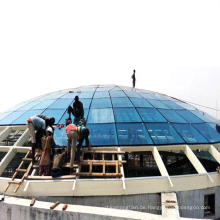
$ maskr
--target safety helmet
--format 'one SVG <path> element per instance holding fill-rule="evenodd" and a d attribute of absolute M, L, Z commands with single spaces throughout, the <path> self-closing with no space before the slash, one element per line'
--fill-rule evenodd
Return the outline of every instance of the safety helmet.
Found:
<path fill-rule="evenodd" d="M 53 129 L 50 127 L 49 127 L 45 130 L 51 132 L 53 135 Z"/>

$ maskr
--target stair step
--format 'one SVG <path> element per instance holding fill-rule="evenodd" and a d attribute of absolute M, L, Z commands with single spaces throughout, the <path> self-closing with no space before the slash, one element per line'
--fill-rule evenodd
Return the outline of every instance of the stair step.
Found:
<path fill-rule="evenodd" d="M 32 162 L 32 158 L 22 158 L 22 161 L 27 161 Z"/>
<path fill-rule="evenodd" d="M 16 172 L 21 172 L 26 173 L 28 171 L 25 169 L 16 169 Z"/>
<path fill-rule="evenodd" d="M 10 181 L 7 183 L 14 184 L 21 184 L 21 182 L 19 181 Z"/>

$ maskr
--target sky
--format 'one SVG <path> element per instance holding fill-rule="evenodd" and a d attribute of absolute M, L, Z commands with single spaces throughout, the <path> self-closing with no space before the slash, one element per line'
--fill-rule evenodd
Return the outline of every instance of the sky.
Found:
<path fill-rule="evenodd" d="M 0 0 L 0 113 L 16 104 L 46 93 L 64 89 L 97 84 L 111 84 L 131 86 L 131 77 L 134 68 L 136 70 L 137 88 L 159 92 L 186 101 L 214 108 L 220 108 L 220 1 L 214 0 L 90 0 L 50 0 L 22 0 L 18 1 Z M 205 111 L 220 119 L 220 113 L 206 108 L 200 108 Z"/>

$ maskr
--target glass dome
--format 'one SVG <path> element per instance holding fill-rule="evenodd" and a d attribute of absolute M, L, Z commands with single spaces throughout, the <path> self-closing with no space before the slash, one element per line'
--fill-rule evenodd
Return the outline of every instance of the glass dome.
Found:
<path fill-rule="evenodd" d="M 90 141 L 93 146 L 131 146 L 154 145 L 200 144 L 220 143 L 220 134 L 216 131 L 215 127 L 218 120 L 200 111 L 193 106 L 174 98 L 165 95 L 150 91 L 137 89 L 136 91 L 132 91 L 130 87 L 110 85 L 96 86 L 85 86 L 73 89 L 63 90 L 43 95 L 19 104 L 4 112 L 0 113 L 0 126 L 26 125 L 26 119 L 33 115 L 42 114 L 55 118 L 55 124 L 64 124 L 66 118 L 68 118 L 67 110 L 68 106 L 73 104 L 74 97 L 78 95 L 80 100 L 83 104 L 87 126 L 90 131 Z M 60 129 L 56 127 L 54 135 L 55 142 L 59 146 L 66 145 L 66 140 L 65 127 Z"/>

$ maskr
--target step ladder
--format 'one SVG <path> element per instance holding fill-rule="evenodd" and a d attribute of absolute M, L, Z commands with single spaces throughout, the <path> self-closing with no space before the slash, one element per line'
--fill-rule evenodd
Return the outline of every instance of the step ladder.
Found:
<path fill-rule="evenodd" d="M 83 149 L 82 152 L 79 165 L 84 166 L 89 166 L 89 172 L 81 172 L 75 173 L 73 174 L 77 176 L 96 177 L 122 177 L 123 174 L 119 171 L 119 167 L 123 165 L 127 161 L 123 161 L 118 159 L 116 161 L 115 156 L 115 154 L 121 155 L 119 154 L 123 154 L 126 152 L 120 151 L 97 151 L 93 150 L 89 151 L 85 151 L 85 149 Z M 115 166 L 116 170 L 116 172 L 114 173 L 110 173 L 106 172 L 106 167 L 108 166 Z M 102 172 L 93 172 L 93 166 L 101 166 L 103 167 Z M 84 157 L 85 153 L 90 154 L 92 154 L 93 158 L 92 160 L 84 160 Z M 105 160 L 105 155 L 107 154 L 111 154 L 112 156 L 112 160 Z M 97 154 L 101 154 L 102 156 L 102 160 L 96 160 L 95 158 Z"/>
<path fill-rule="evenodd" d="M 14 193 L 16 193 L 20 187 L 23 181 L 27 178 L 30 171 L 33 165 L 32 162 L 32 158 L 28 158 L 28 157 L 32 151 L 30 148 L 24 158 L 22 158 L 22 161 L 19 166 L 16 170 L 12 177 L 11 181 L 9 181 L 4 191 L 4 193 L 7 191 L 11 184 L 17 184 L 17 186 L 14 191 Z M 21 180 L 19 181 L 14 181 L 14 180 L 16 177 L 18 173 L 24 173 L 24 174 Z M 27 169 L 22 169 L 23 164 L 27 162 L 29 162 L 29 165 Z M 37 152 L 35 155 L 35 159 L 38 160 L 40 156 Z"/>

